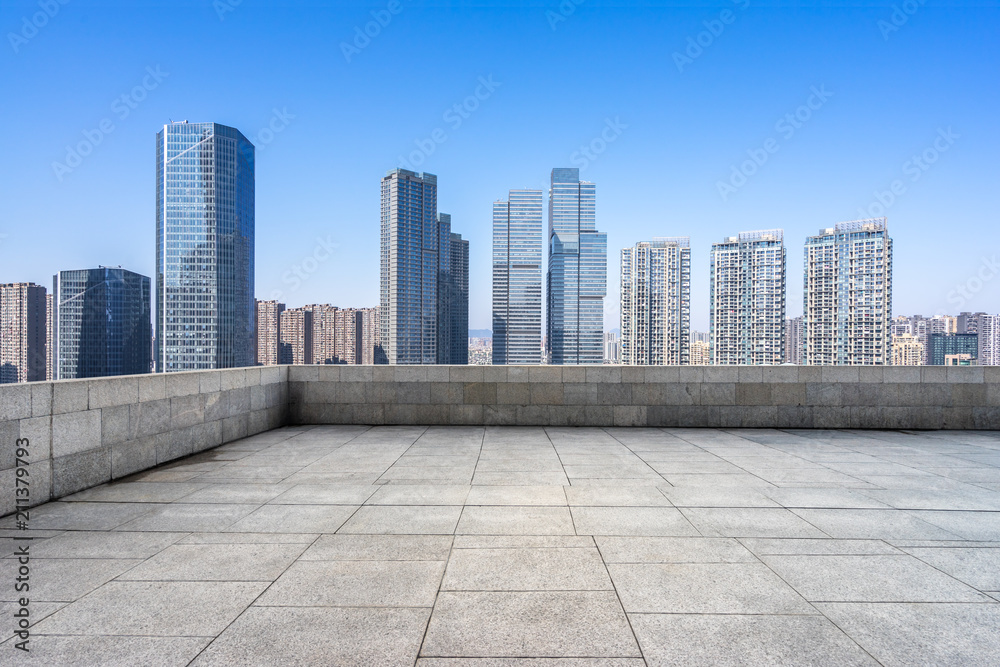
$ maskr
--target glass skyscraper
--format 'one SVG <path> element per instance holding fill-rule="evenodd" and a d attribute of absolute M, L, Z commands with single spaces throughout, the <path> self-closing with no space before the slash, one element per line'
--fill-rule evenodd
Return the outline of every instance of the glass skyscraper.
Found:
<path fill-rule="evenodd" d="M 468 244 L 451 231 L 451 215 L 437 212 L 437 176 L 394 168 L 381 181 L 380 314 L 381 342 L 384 355 L 376 355 L 388 364 L 438 364 L 467 363 L 468 261 Z M 463 332 L 454 332 L 464 314 L 465 323 Z M 462 256 L 453 259 L 453 249 Z"/>
<path fill-rule="evenodd" d="M 786 255 L 782 230 L 743 232 L 712 245 L 710 280 L 710 363 L 717 365 L 777 365 L 783 362 L 785 353 Z"/>
<path fill-rule="evenodd" d="M 120 268 L 101 267 L 96 269 L 61 271 L 54 278 L 56 333 L 57 379 L 76 379 L 149 373 L 151 357 L 151 283 L 148 277 Z"/>
<path fill-rule="evenodd" d="M 556 168 L 552 170 L 549 206 L 549 264 L 547 278 L 547 330 L 546 343 L 552 364 L 601 364 L 603 360 L 603 305 L 607 283 L 607 234 L 596 230 L 596 200 L 594 183 L 580 181 L 578 168 Z"/>
<path fill-rule="evenodd" d="M 543 192 L 539 190 L 509 190 L 509 200 L 495 202 L 493 206 L 493 364 L 539 364 L 541 359 L 543 230 Z"/>
<path fill-rule="evenodd" d="M 253 366 L 254 359 L 255 315 L 254 286 L 255 183 L 254 168 L 255 148 L 237 129 L 214 123 L 189 123 L 185 121 L 166 125 L 156 138 L 156 196 L 157 258 L 156 369 L 160 372 Z"/>

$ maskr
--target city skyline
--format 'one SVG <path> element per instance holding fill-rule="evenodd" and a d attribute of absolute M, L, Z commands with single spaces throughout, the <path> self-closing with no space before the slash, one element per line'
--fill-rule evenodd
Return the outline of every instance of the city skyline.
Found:
<path fill-rule="evenodd" d="M 887 33 L 878 26 L 892 16 L 892 3 L 846 11 L 799 6 L 793 14 L 742 2 L 699 7 L 630 9 L 589 1 L 562 17 L 557 3 L 526 7 L 442 8 L 414 1 L 349 61 L 339 48 L 372 18 L 365 7 L 271 11 L 244 2 L 220 17 L 209 4 L 174 14 L 124 5 L 96 9 L 74 1 L 24 44 L 6 50 L 4 76 L 22 94 L 3 110 L 8 125 L 20 129 L 6 140 L 2 182 L 7 189 L 0 222 L 0 280 L 45 283 L 61 268 L 120 264 L 145 275 L 155 276 L 150 229 L 149 136 L 170 119 L 215 120 L 240 129 L 258 149 L 258 297 L 297 306 L 326 301 L 361 307 L 377 303 L 378 237 L 372 178 L 405 161 L 453 183 L 448 206 L 470 241 L 470 327 L 490 328 L 490 207 L 512 187 L 544 188 L 549 165 L 577 165 L 602 191 L 598 214 L 613 250 L 656 236 L 692 236 L 692 326 L 708 329 L 709 245 L 735 230 L 781 228 L 793 249 L 822 225 L 884 212 L 893 222 L 897 254 L 895 311 L 928 315 L 965 310 L 996 311 L 1000 296 L 995 259 L 963 239 L 989 236 L 993 201 L 989 166 L 999 145 L 983 109 L 995 107 L 996 8 L 922 6 L 905 25 Z M 461 60 L 430 52 L 422 65 L 435 73 L 431 83 L 414 76 L 415 62 L 393 69 L 429 36 L 448 34 L 471 55 Z M 685 50 L 727 6 L 737 18 L 693 58 Z M 18 34 L 23 18 L 38 10 L 35 2 L 11 2 L 0 7 L 0 24 Z M 554 77 L 555 55 L 581 43 L 591 44 L 573 68 Z M 961 219 L 970 236 L 931 238 L 941 220 Z M 617 327 L 617 281 L 611 279 L 605 310 L 605 328 Z M 789 317 L 801 314 L 801 284 L 789 280 Z M 89 66 L 82 77 L 58 66 L 81 52 Z M 298 74 L 293 62 L 321 62 L 315 75 Z M 177 50 L 171 35 L 187 34 L 196 48 Z M 261 54 L 246 46 L 259 39 L 278 48 Z M 389 112 L 406 95 L 409 113 Z M 654 193 L 647 175 L 659 173 Z"/>

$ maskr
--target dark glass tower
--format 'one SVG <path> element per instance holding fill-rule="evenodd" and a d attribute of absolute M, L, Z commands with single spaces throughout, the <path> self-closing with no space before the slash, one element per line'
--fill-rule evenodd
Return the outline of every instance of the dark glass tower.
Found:
<path fill-rule="evenodd" d="M 100 267 L 96 269 L 61 271 L 54 278 L 54 291 L 56 299 L 58 372 L 57 379 L 74 379 L 150 373 L 151 335 L 150 278 L 119 268 Z"/>
<path fill-rule="evenodd" d="M 254 292 L 254 262 L 255 206 L 254 147 L 237 129 L 214 123 L 189 123 L 185 121 L 166 125 L 156 138 L 156 248 L 157 260 L 156 369 L 160 372 L 252 366 L 254 362 L 255 311 Z"/>

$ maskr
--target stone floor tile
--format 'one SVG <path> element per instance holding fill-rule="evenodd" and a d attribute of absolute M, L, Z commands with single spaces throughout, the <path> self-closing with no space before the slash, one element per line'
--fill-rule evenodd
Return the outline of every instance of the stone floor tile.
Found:
<path fill-rule="evenodd" d="M 19 657 L 17 665 L 36 665 L 48 667 L 56 665 L 67 667 L 97 664 L 94 660 L 98 655 L 101 667 L 133 667 L 140 665 L 147 667 L 183 667 L 196 657 L 214 637 L 154 637 L 91 635 L 87 636 L 59 636 L 33 635 L 30 644 L 30 652 Z M 0 654 L 14 651 L 13 646 L 0 646 Z"/>
<path fill-rule="evenodd" d="M 31 557 L 39 559 L 56 558 L 72 559 L 103 558 L 143 559 L 154 555 L 184 537 L 187 533 L 151 532 L 79 531 L 68 531 L 42 541 L 32 541 L 30 548 Z"/>
<path fill-rule="evenodd" d="M 902 550 L 937 569 L 981 591 L 1000 591 L 1000 548 L 957 548 L 953 547 L 943 548 L 904 548 Z"/>
<path fill-rule="evenodd" d="M 32 530 L 84 530 L 97 531 L 110 530 L 162 506 L 158 504 L 129 502 L 121 503 L 62 502 L 57 500 L 29 510 L 29 523 Z M 0 520 L 0 528 L 13 528 L 16 524 L 15 515 L 10 515 Z"/>
<path fill-rule="evenodd" d="M 826 535 L 815 527 L 790 511 L 782 508 L 681 508 L 681 512 L 704 536 L 737 537 L 825 537 Z"/>
<path fill-rule="evenodd" d="M 462 507 L 452 506 L 363 506 L 337 532 L 344 534 L 429 534 L 434 535 L 453 534 L 462 511 Z"/>
<path fill-rule="evenodd" d="M 762 563 L 712 563 L 708 564 L 609 564 L 608 569 L 627 613 L 733 614 L 808 614 L 816 612 L 801 596 Z"/>
<path fill-rule="evenodd" d="M 626 486 L 616 484 L 612 485 L 600 485 L 570 486 L 565 488 L 566 496 L 570 506 L 627 506 L 632 507 L 655 506 L 671 506 L 671 502 L 664 495 L 657 486 L 650 485 L 642 486 Z"/>
<path fill-rule="evenodd" d="M 0 588 L 0 601 L 16 601 L 25 596 L 32 601 L 47 602 L 72 602 L 139 564 L 142 560 L 132 559 L 93 558 L 89 559 L 63 558 L 48 559 L 30 558 L 29 590 L 25 592 L 16 592 L 14 583 L 18 575 L 19 562 L 17 558 L 0 559 L 0 577 L 11 584 Z"/>
<path fill-rule="evenodd" d="M 561 507 L 513 506 L 468 506 L 464 508 L 456 532 L 460 534 L 497 535 L 574 535 L 573 521 L 568 508 Z"/>
<path fill-rule="evenodd" d="M 901 539 L 942 540 L 957 539 L 956 535 L 917 518 L 908 513 L 896 510 L 864 509 L 793 509 L 794 513 L 832 537 L 840 539 L 873 539 L 878 540 Z"/>
<path fill-rule="evenodd" d="M 700 536 L 699 532 L 684 516 L 679 510 L 671 507 L 571 507 L 576 533 L 582 535 L 657 536 Z"/>
<path fill-rule="evenodd" d="M 1000 512 L 946 511 L 912 511 L 911 514 L 924 521 L 935 525 L 957 536 L 962 539 L 980 541 L 1000 541 Z"/>
<path fill-rule="evenodd" d="M 777 503 L 766 495 L 767 490 L 748 488 L 683 486 L 685 487 L 662 487 L 661 491 L 676 507 L 723 507 L 727 508 L 748 507 L 779 507 Z"/>
<path fill-rule="evenodd" d="M 830 665 L 862 667 L 879 665 L 870 656 L 828 619 L 818 616 L 630 614 L 629 619 L 649 665 L 686 667 L 694 665 L 709 665 L 721 667 L 756 665 Z"/>
<path fill-rule="evenodd" d="M 785 581 L 808 600 L 816 602 L 977 602 L 988 601 L 986 597 L 965 584 L 908 555 L 862 556 L 820 555 L 764 555 L 760 558 Z"/>
<path fill-rule="evenodd" d="M 623 537 L 599 536 L 595 538 L 605 563 L 726 563 L 757 562 L 755 556 L 736 540 L 729 538 L 669 537 Z"/>
<path fill-rule="evenodd" d="M 884 604 L 862 603 L 827 603 L 817 605 L 820 611 L 877 660 L 888 667 L 915 665 L 933 665 L 943 667 L 961 667 L 991 664 L 1000 652 L 1000 604 Z"/>
<path fill-rule="evenodd" d="M 152 503 L 171 502 L 188 495 L 205 487 L 205 483 L 178 483 L 131 481 L 121 481 L 102 485 L 73 494 L 62 499 L 66 502 L 135 502 Z"/>
<path fill-rule="evenodd" d="M 125 582 L 111 581 L 85 597 L 61 609 L 35 626 L 37 634 L 133 635 L 150 636 L 214 636 L 220 634 L 268 585 L 261 582 Z"/>
<path fill-rule="evenodd" d="M 270 501 L 286 491 L 290 486 L 286 484 L 249 484 L 238 483 L 234 484 L 220 484 L 206 485 L 201 489 L 180 498 L 173 502 L 183 504 L 218 503 L 259 505 Z"/>
<path fill-rule="evenodd" d="M 367 500 L 365 504 L 370 505 L 464 505 L 471 487 L 467 485 L 427 485 L 423 484 L 403 485 L 390 484 L 374 488 L 378 489 Z"/>
<path fill-rule="evenodd" d="M 140 517 L 119 526 L 116 530 L 131 531 L 164 531 L 168 532 L 189 531 L 219 531 L 227 528 L 256 509 L 257 505 L 247 504 L 171 504 L 160 505 Z"/>
<path fill-rule="evenodd" d="M 797 538 L 741 538 L 739 541 L 752 552 L 758 555 L 900 555 L 901 551 L 888 543 L 880 540 L 860 540 L 827 538 L 823 539 Z"/>
<path fill-rule="evenodd" d="M 432 607 L 440 585 L 445 563 L 441 561 L 297 561 L 266 591 L 257 604 L 264 606 L 284 606 L 303 607 L 326 606 L 361 607 Z"/>
<path fill-rule="evenodd" d="M 447 561 L 450 553 L 453 539 L 451 535 L 365 535 L 337 534 L 335 535 L 322 535 L 300 556 L 300 560 L 350 560 L 383 561 L 409 560 L 416 561 Z"/>
<path fill-rule="evenodd" d="M 361 505 L 375 493 L 380 487 L 368 485 L 314 484 L 298 484 L 290 488 L 268 502 L 274 505 L 280 504 L 301 505 L 331 504 L 336 505 Z"/>
<path fill-rule="evenodd" d="M 556 549 L 575 548 L 594 548 L 595 544 L 594 539 L 589 536 L 563 535 L 455 535 L 453 549 L 489 549 L 534 548 L 552 548 Z"/>
<path fill-rule="evenodd" d="M 527 656 L 596 657 L 641 657 L 639 650 L 622 609 L 613 591 L 585 591 L 575 592 L 441 592 L 433 611 L 421 653 L 425 657 L 508 657 Z"/>
<path fill-rule="evenodd" d="M 483 549 L 455 549 L 451 554 L 441 591 L 543 591 L 566 590 L 612 590 L 612 585 L 600 553 L 594 548 L 487 548 Z"/>
<path fill-rule="evenodd" d="M 258 508 L 247 516 L 229 526 L 226 530 L 231 532 L 332 533 L 339 529 L 357 510 L 357 506 L 341 505 L 273 505 L 269 504 Z"/>
<path fill-rule="evenodd" d="M 271 607 L 253 606 L 249 609 L 219 636 L 191 665 L 199 667 L 246 665 L 274 666 L 333 665 L 365 667 L 377 665 L 410 665 L 415 661 L 426 627 L 430 609 L 400 608 Z"/>
<path fill-rule="evenodd" d="M 473 486 L 465 501 L 466 505 L 472 506 L 481 505 L 497 506 L 510 505 L 520 505 L 563 506 L 567 505 L 566 487 L 560 486 Z"/>
<path fill-rule="evenodd" d="M 206 544 L 196 545 L 185 544 L 171 546 L 120 576 L 118 580 L 183 581 L 275 581 L 307 547 L 303 544 Z"/>
<path fill-rule="evenodd" d="M 472 485 L 503 486 L 559 486 L 568 485 L 569 481 L 565 474 L 561 471 L 515 472 L 477 472 L 473 475 Z"/>

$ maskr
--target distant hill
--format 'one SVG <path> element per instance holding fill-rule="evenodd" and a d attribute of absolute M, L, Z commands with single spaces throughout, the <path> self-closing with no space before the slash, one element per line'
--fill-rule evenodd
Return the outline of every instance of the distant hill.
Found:
<path fill-rule="evenodd" d="M 468 336 L 471 338 L 492 338 L 492 331 L 484 329 L 470 329 Z"/>

